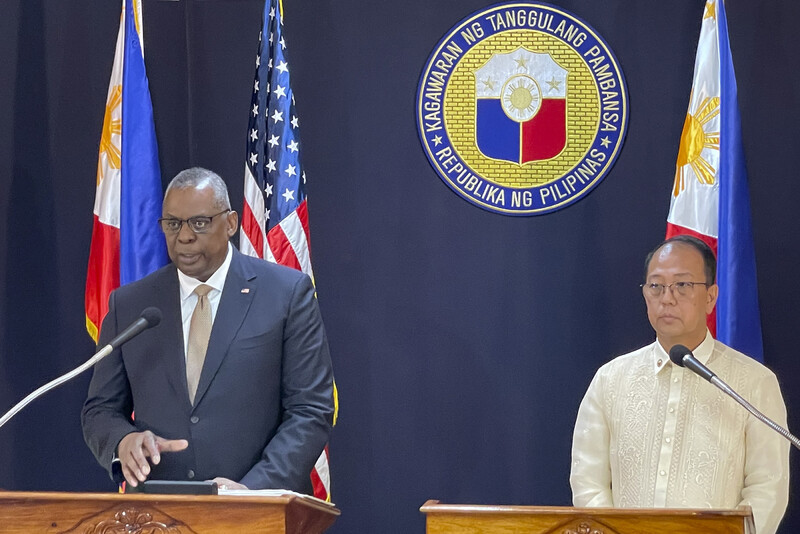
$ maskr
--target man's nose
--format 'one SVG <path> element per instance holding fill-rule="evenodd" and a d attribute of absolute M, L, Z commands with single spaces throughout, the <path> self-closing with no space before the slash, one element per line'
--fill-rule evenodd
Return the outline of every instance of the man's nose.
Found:
<path fill-rule="evenodd" d="M 178 240 L 182 242 L 190 242 L 196 239 L 196 235 L 191 229 L 188 222 L 184 222 L 181 226 L 178 233 Z"/>
<path fill-rule="evenodd" d="M 666 303 L 676 303 L 675 293 L 675 289 L 674 285 L 665 285 L 662 293 L 659 300 Z"/>

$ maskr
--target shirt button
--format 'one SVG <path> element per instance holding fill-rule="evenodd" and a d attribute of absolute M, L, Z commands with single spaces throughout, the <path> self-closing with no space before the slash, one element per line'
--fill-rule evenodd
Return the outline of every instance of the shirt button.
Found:
<path fill-rule="evenodd" d="M 675 410 L 674 407 L 670 407 L 669 410 L 670 413 L 674 413 Z"/>
<path fill-rule="evenodd" d="M 675 377 L 673 381 L 676 383 L 680 380 L 679 379 L 678 377 Z"/>
<path fill-rule="evenodd" d="M 195 416 L 192 416 L 190 419 L 191 423 L 195 424 L 199 422 L 199 417 Z"/>
<path fill-rule="evenodd" d="M 666 476 L 666 472 L 663 470 L 661 470 L 660 473 L 661 476 Z"/>
<path fill-rule="evenodd" d="M 665 439 L 666 443 L 671 443 L 671 438 L 668 437 Z"/>
<path fill-rule="evenodd" d="M 195 475 L 194 471 L 190 469 L 187 474 L 187 475 L 189 479 L 193 479 L 195 476 Z"/>
<path fill-rule="evenodd" d="M 662 364 L 662 359 L 658 359 L 657 362 L 657 366 L 659 366 L 659 368 Z"/>

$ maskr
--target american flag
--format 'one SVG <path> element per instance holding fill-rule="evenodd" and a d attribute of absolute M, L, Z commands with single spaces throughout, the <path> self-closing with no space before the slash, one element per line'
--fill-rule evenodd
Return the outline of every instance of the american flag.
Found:
<path fill-rule="evenodd" d="M 299 121 L 295 108 L 285 42 L 282 32 L 282 19 L 277 0 L 266 0 L 263 29 L 260 35 L 259 50 L 256 59 L 256 70 L 249 116 L 244 191 L 244 202 L 240 248 L 245 253 L 302 270 L 313 279 L 310 259 L 308 222 L 306 202 L 305 175 L 301 165 L 299 137 Z"/>
<path fill-rule="evenodd" d="M 299 123 L 290 82 L 290 74 L 282 24 L 282 12 L 279 0 L 267 0 L 265 4 L 249 117 L 244 185 L 244 201 L 240 239 L 240 250 L 244 253 L 301 270 L 314 280 L 310 258 L 308 218 L 305 187 L 306 177 L 301 165 L 299 137 Z M 326 446 L 311 474 L 315 497 L 330 501 L 330 480 L 328 460 L 328 451 Z"/>

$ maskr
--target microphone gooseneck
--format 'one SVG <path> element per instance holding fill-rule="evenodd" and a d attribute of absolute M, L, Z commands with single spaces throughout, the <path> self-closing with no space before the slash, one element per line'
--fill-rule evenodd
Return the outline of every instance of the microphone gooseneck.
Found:
<path fill-rule="evenodd" d="M 26 397 L 0 418 L 0 428 L 23 408 L 32 401 L 48 391 L 72 379 L 91 367 L 123 344 L 147 329 L 159 324 L 163 313 L 156 307 L 147 307 L 136 320 L 82 365 L 42 386 Z"/>
<path fill-rule="evenodd" d="M 755 417 L 762 422 L 784 437 L 798 449 L 800 449 L 800 440 L 784 428 L 765 416 L 719 378 L 710 369 L 695 358 L 691 350 L 682 345 L 675 345 L 670 349 L 669 354 L 670 360 L 678 366 L 687 368 L 712 384 L 731 397 Z"/>

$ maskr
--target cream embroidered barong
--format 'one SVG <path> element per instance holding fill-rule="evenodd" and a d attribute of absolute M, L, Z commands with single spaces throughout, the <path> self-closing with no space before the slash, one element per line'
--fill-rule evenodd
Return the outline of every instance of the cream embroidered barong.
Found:
<path fill-rule="evenodd" d="M 785 511 L 788 499 L 789 444 L 785 439 L 752 416 L 732 399 L 708 382 L 686 369 L 674 365 L 662 346 L 657 342 L 613 360 L 598 370 L 580 406 L 574 431 L 570 480 L 574 506 L 698 508 L 733 508 L 744 504 L 752 507 L 758 534 L 774 534 Z M 786 409 L 775 375 L 760 363 L 716 341 L 709 334 L 693 354 L 765 415 L 782 426 L 786 427 Z"/>

